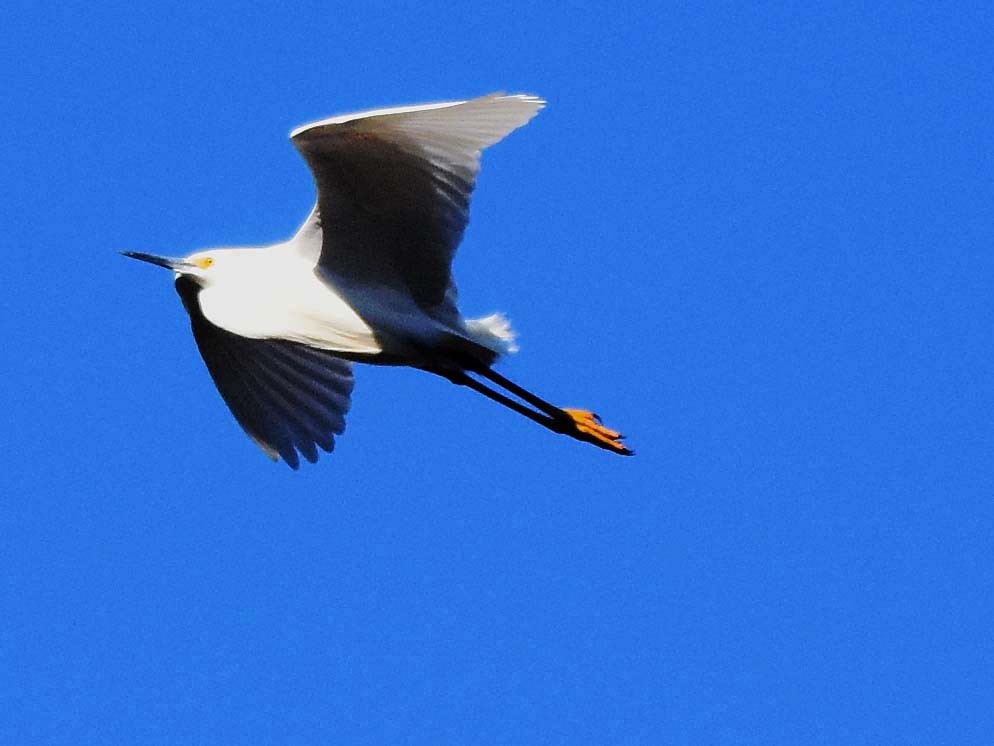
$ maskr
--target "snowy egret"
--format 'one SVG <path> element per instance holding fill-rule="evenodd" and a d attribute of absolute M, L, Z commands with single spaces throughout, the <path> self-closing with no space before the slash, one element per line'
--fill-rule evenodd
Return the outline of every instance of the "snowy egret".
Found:
<path fill-rule="evenodd" d="M 313 463 L 320 449 L 330 452 L 342 431 L 353 385 L 352 362 L 413 366 L 474 390 L 553 431 L 622 455 L 631 455 L 618 432 L 608 428 L 591 412 L 554 406 L 491 370 L 498 357 L 517 350 L 508 321 L 500 314 L 465 320 L 458 311 L 450 264 L 465 228 L 481 152 L 530 120 L 546 103 L 535 96 L 495 94 L 467 100 L 373 110 L 333 117 L 299 127 L 290 136 L 312 172 L 317 186 L 317 204 L 290 240 L 269 246 L 208 249 L 179 259 L 126 251 L 124 255 L 171 269 L 200 353 L 219 391 L 239 424 L 268 456 L 298 468 L 300 454 Z"/>

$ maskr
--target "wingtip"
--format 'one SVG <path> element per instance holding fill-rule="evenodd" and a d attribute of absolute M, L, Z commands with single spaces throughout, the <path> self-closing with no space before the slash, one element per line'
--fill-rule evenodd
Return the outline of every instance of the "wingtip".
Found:
<path fill-rule="evenodd" d="M 541 97 L 533 94 L 520 93 L 518 94 L 511 94 L 509 97 L 518 99 L 524 102 L 535 104 L 538 108 L 542 108 L 547 105 L 548 101 Z"/>
<path fill-rule="evenodd" d="M 504 101 L 511 100 L 527 104 L 536 113 L 542 109 L 547 105 L 547 101 L 539 96 L 533 94 L 521 93 L 508 94 L 502 91 L 493 93 L 485 97 L 497 101 Z"/>
<path fill-rule="evenodd" d="M 546 106 L 547 102 L 539 96 L 525 93 L 508 94 L 503 91 L 496 91 L 485 95 L 463 100 L 457 100 L 373 109 L 338 115 L 305 123 L 291 130 L 289 136 L 290 140 L 299 144 L 307 139 L 309 131 L 330 125 L 338 125 L 392 114 L 409 114 L 439 109 L 445 109 L 473 103 L 513 103 L 519 110 L 524 109 L 528 115 L 518 126 L 525 123 Z"/>

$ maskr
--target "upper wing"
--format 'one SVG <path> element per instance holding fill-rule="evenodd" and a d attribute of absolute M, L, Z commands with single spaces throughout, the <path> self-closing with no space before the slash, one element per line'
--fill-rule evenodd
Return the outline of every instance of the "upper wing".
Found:
<path fill-rule="evenodd" d="M 222 397 L 243 429 L 271 459 L 281 457 L 295 470 L 299 465 L 298 451 L 311 463 L 318 459 L 317 446 L 329 453 L 334 449 L 334 436 L 343 433 L 353 385 L 351 364 L 329 352 L 281 340 L 245 338 L 214 325 L 204 317 L 197 299 L 199 287 L 192 279 L 181 277 L 176 280 L 176 288 L 190 316 L 193 333 L 202 357 Z"/>
<path fill-rule="evenodd" d="M 480 152 L 530 120 L 546 103 L 535 96 L 493 94 L 470 100 L 375 110 L 334 117 L 303 126 L 291 132 L 291 139 L 310 167 L 318 189 L 317 206 L 295 237 L 295 243 L 313 245 L 320 234 L 320 264 L 338 276 L 361 283 L 384 284 L 407 291 L 424 308 L 441 303 L 449 286 L 451 261 L 468 221 L 469 202 L 479 168 Z"/>

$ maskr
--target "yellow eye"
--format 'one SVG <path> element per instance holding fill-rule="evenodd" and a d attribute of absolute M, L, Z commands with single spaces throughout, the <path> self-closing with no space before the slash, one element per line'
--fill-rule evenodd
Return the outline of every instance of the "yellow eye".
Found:
<path fill-rule="evenodd" d="M 194 262 L 199 268 L 203 269 L 207 269 L 212 266 L 214 262 L 213 258 L 209 257 L 201 257 Z"/>

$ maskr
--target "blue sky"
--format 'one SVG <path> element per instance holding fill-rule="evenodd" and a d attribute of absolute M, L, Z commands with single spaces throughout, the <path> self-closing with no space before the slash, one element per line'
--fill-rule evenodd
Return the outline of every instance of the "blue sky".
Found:
<path fill-rule="evenodd" d="M 992 15 L 986 7 L 867 9 L 849 2 L 742 11 L 719 5 L 509 3 L 501 6 L 311 3 L 251 10 L 240 5 L 70 4 L 45 8 L 21 2 L 3 10 L 0 171 L 4 249 L 0 407 L 0 741 L 7 743 L 624 744 L 989 743 L 994 726 L 992 427 Z M 119 257 L 122 248 L 179 255 L 205 246 L 276 241 L 291 234 L 312 204 L 310 175 L 285 136 L 294 125 L 339 112 L 503 91 L 538 93 L 550 103 L 535 121 L 487 153 L 456 270 L 465 312 L 507 311 L 519 331 L 522 351 L 499 370 L 560 404 L 592 407 L 628 434 L 639 455 L 626 460 L 551 434 L 467 391 L 413 370 L 359 368 L 349 427 L 334 454 L 296 473 L 266 460 L 236 427 L 202 366 L 168 275 Z"/>

